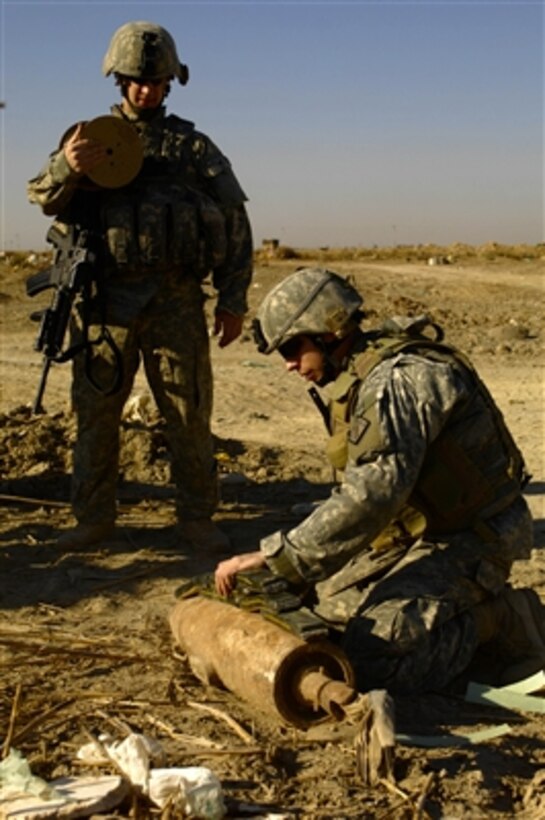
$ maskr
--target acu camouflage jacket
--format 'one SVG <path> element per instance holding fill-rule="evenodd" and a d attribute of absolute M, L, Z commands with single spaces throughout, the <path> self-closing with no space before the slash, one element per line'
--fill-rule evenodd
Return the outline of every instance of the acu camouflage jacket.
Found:
<path fill-rule="evenodd" d="M 446 345 L 423 339 L 391 338 L 378 335 L 361 343 L 344 370 L 330 388 L 332 425 L 329 453 L 335 466 L 344 469 L 342 483 L 333 491 L 332 496 L 299 525 L 287 533 L 276 533 L 260 542 L 271 569 L 296 583 L 321 581 L 339 571 L 356 556 L 365 550 L 407 547 L 420 536 L 446 542 L 452 534 L 470 530 L 484 540 L 500 538 L 487 524 L 488 520 L 520 498 L 525 475 L 523 459 L 489 393 L 466 358 Z"/>

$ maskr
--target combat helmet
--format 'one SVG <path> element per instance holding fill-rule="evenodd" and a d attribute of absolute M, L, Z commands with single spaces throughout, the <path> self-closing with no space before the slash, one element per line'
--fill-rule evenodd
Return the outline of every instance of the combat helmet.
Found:
<path fill-rule="evenodd" d="M 105 76 L 112 74 L 152 80 L 176 76 L 181 84 L 185 85 L 190 77 L 188 67 L 179 61 L 174 39 L 164 28 L 154 23 L 143 21 L 124 23 L 113 35 L 103 61 L 102 70 Z"/>
<path fill-rule="evenodd" d="M 278 349 L 292 338 L 302 335 L 315 336 L 332 333 L 340 340 L 358 325 L 362 317 L 360 309 L 363 303 L 363 298 L 346 279 L 331 271 L 321 268 L 302 268 L 289 276 L 271 290 L 260 305 L 253 325 L 255 341 L 260 352 L 268 354 Z"/>

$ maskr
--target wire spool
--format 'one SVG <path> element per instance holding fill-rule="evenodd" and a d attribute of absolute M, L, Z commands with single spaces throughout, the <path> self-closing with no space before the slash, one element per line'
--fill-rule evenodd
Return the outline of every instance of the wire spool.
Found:
<path fill-rule="evenodd" d="M 130 183 L 140 171 L 143 161 L 143 149 L 137 130 L 128 122 L 118 117 L 106 115 L 94 119 L 84 124 L 82 131 L 82 137 L 95 140 L 103 144 L 107 150 L 107 157 L 87 173 L 87 177 L 93 182 L 103 188 L 116 188 L 124 186 Z"/>

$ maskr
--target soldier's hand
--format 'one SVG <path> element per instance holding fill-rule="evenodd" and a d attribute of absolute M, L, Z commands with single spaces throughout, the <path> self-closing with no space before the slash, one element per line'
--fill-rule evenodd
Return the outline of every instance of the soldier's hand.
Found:
<path fill-rule="evenodd" d="M 225 347 L 237 338 L 241 334 L 243 323 L 243 317 L 235 315 L 226 310 L 220 308 L 215 312 L 214 329 L 213 328 L 214 335 L 219 337 L 219 347 Z"/>
<path fill-rule="evenodd" d="M 222 561 L 217 566 L 215 572 L 215 586 L 218 593 L 226 597 L 232 592 L 236 585 L 236 575 L 240 572 L 249 570 L 260 569 L 265 566 L 265 559 L 263 555 L 259 550 L 258 552 L 244 553 Z"/>
<path fill-rule="evenodd" d="M 86 174 L 107 157 L 107 150 L 106 146 L 96 140 L 85 138 L 82 134 L 84 123 L 79 123 L 74 132 L 65 143 L 63 147 L 65 157 L 71 169 L 76 173 L 82 175 Z"/>

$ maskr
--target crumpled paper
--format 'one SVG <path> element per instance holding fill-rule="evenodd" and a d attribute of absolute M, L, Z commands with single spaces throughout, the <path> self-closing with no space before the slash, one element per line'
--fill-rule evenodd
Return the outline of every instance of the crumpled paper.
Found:
<path fill-rule="evenodd" d="M 79 759 L 89 763 L 114 762 L 132 784 L 142 790 L 159 808 L 170 807 L 175 808 L 185 816 L 197 816 L 206 820 L 221 820 L 226 812 L 221 784 L 219 780 L 211 770 L 205 767 L 164 768 L 165 757 L 163 749 L 158 741 L 144 734 L 132 733 L 122 741 L 116 741 L 106 735 L 100 735 L 99 741 L 86 744 L 79 749 L 77 755 Z"/>
<path fill-rule="evenodd" d="M 160 808 L 167 806 L 183 811 L 185 816 L 204 818 L 208 820 L 221 820 L 225 815 L 226 811 L 221 784 L 216 775 L 209 769 L 205 767 L 182 767 L 184 768 L 152 769 L 150 773 L 149 786 L 149 797 Z"/>
<path fill-rule="evenodd" d="M 131 783 L 147 794 L 150 768 L 150 764 L 164 765 L 165 759 L 164 751 L 158 741 L 146 735 L 137 733 L 131 733 L 122 741 L 117 741 L 106 735 L 100 735 L 98 743 L 92 741 L 79 749 L 77 753 L 77 758 L 88 763 L 97 763 L 114 762 Z"/>

